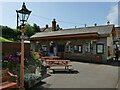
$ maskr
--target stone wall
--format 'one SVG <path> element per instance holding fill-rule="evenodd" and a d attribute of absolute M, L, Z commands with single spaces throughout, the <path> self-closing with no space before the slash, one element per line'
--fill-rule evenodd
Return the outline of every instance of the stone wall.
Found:
<path fill-rule="evenodd" d="M 34 42 L 36 41 L 33 42 L 32 40 L 31 46 L 32 44 L 32 49 L 35 49 L 39 51 L 41 46 L 44 45 L 48 46 L 47 47 L 47 50 L 49 53 L 50 49 L 50 43 L 52 40 L 55 45 L 57 49 L 58 47 L 58 45 L 65 45 L 65 51 L 63 52 L 56 52 L 59 54 L 56 54 L 64 57 L 62 58 L 74 59 L 78 59 L 80 60 L 80 55 L 82 58 L 82 54 L 86 61 L 89 60 L 87 61 L 92 61 L 87 59 L 90 59 L 88 58 L 86 52 L 86 46 L 88 43 L 91 43 L 91 44 L 92 48 L 91 50 L 91 47 L 89 52 L 87 52 L 87 53 L 91 53 L 93 54 L 89 55 L 92 59 L 92 60 L 94 59 L 98 56 L 97 55 L 102 59 L 102 62 L 106 62 L 108 55 L 108 51 L 107 46 L 108 48 L 107 42 L 107 38 L 105 37 L 102 38 L 93 39 L 85 38 L 81 38 L 71 39 L 73 38 L 69 39 L 64 39 L 63 41 L 63 39 L 47 40 L 39 40 L 39 43 Z M 97 54 L 96 49 L 97 51 L 97 44 L 103 44 L 104 46 L 104 47 L 103 51 L 105 51 L 101 54 Z M 74 46 L 77 45 L 82 45 L 82 50 L 81 54 L 80 52 L 75 53 L 77 52 L 74 52 Z M 70 44 L 72 48 L 71 52 L 68 53 L 66 49 L 66 46 L 67 42 L 70 42 Z M 112 39 L 109 39 L 109 42 L 112 42 Z M 92 44 L 91 41 L 95 41 L 96 42 L 92 42 Z M 111 45 L 110 47 L 112 47 Z M 86 58 L 85 56 L 86 54 Z M 79 55 L 79 58 L 78 57 Z"/>

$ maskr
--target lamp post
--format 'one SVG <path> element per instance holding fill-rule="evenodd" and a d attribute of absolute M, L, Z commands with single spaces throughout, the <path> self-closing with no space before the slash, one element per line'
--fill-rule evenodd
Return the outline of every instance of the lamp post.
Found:
<path fill-rule="evenodd" d="M 20 10 L 16 10 L 17 14 L 17 26 L 18 24 L 18 18 L 20 18 L 21 26 L 21 30 L 22 34 L 21 39 L 21 58 L 20 71 L 20 88 L 23 89 L 24 89 L 24 35 L 25 29 L 24 31 L 25 21 L 26 23 L 28 19 L 31 12 L 32 11 L 29 11 L 26 7 L 25 3 L 23 3 L 22 8 Z"/>

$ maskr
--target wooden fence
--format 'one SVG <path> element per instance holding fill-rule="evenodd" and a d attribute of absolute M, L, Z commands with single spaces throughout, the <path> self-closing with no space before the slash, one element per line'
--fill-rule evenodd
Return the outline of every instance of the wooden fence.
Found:
<path fill-rule="evenodd" d="M 15 42 L 8 42 L 10 43 L 6 42 L 3 42 L 2 45 L 2 54 L 6 55 L 11 54 L 15 54 L 17 52 L 21 52 L 21 43 Z M 24 48 L 25 54 L 29 53 L 30 51 L 30 43 L 24 43 Z"/>

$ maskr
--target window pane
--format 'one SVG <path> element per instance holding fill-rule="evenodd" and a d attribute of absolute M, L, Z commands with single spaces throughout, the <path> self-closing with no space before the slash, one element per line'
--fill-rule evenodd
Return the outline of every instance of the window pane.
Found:
<path fill-rule="evenodd" d="M 75 44 L 74 49 L 76 52 L 77 50 L 77 46 Z"/>
<path fill-rule="evenodd" d="M 71 48 L 69 44 L 68 47 L 68 52 L 71 52 Z"/>
<path fill-rule="evenodd" d="M 78 52 L 82 53 L 82 45 L 79 45 L 78 48 Z"/>
<path fill-rule="evenodd" d="M 43 51 L 47 51 L 47 46 L 46 45 L 42 45 L 42 49 Z"/>

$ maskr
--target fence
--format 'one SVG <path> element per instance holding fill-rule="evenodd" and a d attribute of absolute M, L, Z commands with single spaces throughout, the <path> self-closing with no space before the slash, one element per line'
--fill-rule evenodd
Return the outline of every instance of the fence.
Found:
<path fill-rule="evenodd" d="M 11 54 L 15 54 L 17 52 L 21 52 L 21 43 L 15 42 L 8 42 L 10 43 L 6 42 L 3 42 L 2 45 L 2 52 L 4 55 Z M 30 43 L 24 43 L 24 48 L 25 54 L 30 52 Z"/>

